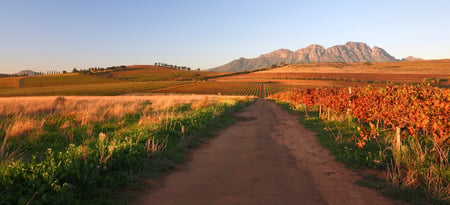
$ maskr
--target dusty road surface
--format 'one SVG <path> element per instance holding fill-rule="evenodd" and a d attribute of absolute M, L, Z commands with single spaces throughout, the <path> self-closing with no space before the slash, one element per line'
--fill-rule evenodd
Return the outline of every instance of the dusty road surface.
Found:
<path fill-rule="evenodd" d="M 393 204 L 392 202 L 382 197 L 374 191 L 354 184 L 358 176 L 342 165 L 334 161 L 327 150 L 321 147 L 313 133 L 305 129 L 298 121 L 298 117 L 283 110 L 275 103 L 264 100 L 259 100 L 254 104 L 248 107 L 241 113 L 237 114 L 239 121 L 222 131 L 206 145 L 200 147 L 192 152 L 187 163 L 164 179 L 161 186 L 139 194 L 131 204 L 281 204 L 285 205 L 292 204 Z"/>

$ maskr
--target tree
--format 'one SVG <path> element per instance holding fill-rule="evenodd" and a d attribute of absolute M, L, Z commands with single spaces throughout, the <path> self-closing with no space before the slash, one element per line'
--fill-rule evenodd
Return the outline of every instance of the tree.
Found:
<path fill-rule="evenodd" d="M 72 73 L 78 73 L 79 71 L 75 68 L 73 68 Z"/>

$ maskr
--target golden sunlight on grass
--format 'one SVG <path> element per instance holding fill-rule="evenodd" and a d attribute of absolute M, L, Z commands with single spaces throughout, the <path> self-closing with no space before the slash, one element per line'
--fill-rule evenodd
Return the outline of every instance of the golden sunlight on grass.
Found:
<path fill-rule="evenodd" d="M 35 120 L 31 120 L 31 116 L 58 114 L 67 117 L 72 117 L 78 121 L 81 125 L 86 125 L 95 122 L 99 122 L 118 117 L 122 119 L 125 115 L 138 112 L 145 113 L 152 111 L 162 111 L 184 104 L 191 104 L 192 109 L 202 108 L 212 104 L 225 102 L 228 100 L 248 100 L 248 97 L 238 96 L 188 95 L 155 95 L 151 96 L 78 96 L 56 97 L 10 97 L 0 98 L 0 117 L 15 116 L 21 116 L 10 120 L 8 125 L 2 124 L 8 127 L 7 131 L 10 137 L 24 134 L 32 129 L 44 124 L 46 122 L 39 122 Z M 60 128 L 68 127 L 71 125 L 66 123 Z M 142 104 L 147 105 L 142 109 Z M 161 119 L 161 116 L 156 117 Z"/>

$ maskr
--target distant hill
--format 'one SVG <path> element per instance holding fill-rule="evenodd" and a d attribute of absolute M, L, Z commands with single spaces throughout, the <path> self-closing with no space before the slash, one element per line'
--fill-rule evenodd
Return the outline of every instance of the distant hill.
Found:
<path fill-rule="evenodd" d="M 129 65 L 120 70 L 112 72 L 99 72 L 94 74 L 96 75 L 119 80 L 134 81 L 184 81 L 203 80 L 217 76 L 223 75 L 226 73 L 214 72 L 201 71 L 193 70 L 189 71 L 185 70 L 181 70 L 159 66 L 149 65 Z"/>
<path fill-rule="evenodd" d="M 36 74 L 37 73 L 31 70 L 24 70 L 17 73 L 11 75 L 26 76 L 35 76 Z"/>
<path fill-rule="evenodd" d="M 320 45 L 314 44 L 296 51 L 292 51 L 287 49 L 280 49 L 267 54 L 262 55 L 256 58 L 247 59 L 245 58 L 240 58 L 222 66 L 210 69 L 210 71 L 230 72 L 241 71 L 245 71 L 269 67 L 273 65 L 301 63 L 332 62 L 385 62 L 398 61 L 383 49 L 375 46 L 371 49 L 367 44 L 360 42 L 349 42 L 344 45 L 337 45 L 326 49 Z"/>
<path fill-rule="evenodd" d="M 409 57 L 403 58 L 402 57 L 401 61 L 423 61 L 424 59 L 411 56 L 407 56 Z"/>

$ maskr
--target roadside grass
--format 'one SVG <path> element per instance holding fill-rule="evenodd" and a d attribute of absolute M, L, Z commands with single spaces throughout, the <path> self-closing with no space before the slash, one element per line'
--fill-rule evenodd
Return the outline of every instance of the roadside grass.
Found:
<path fill-rule="evenodd" d="M 0 96 L 47 96 L 70 95 L 95 96 L 118 95 L 127 93 L 138 92 L 144 91 L 185 84 L 190 82 L 172 81 L 162 81 L 158 82 L 127 82 L 107 83 L 91 84 L 69 85 L 59 86 L 37 87 L 31 87 L 18 89 L 2 89 L 0 92 Z"/>
<path fill-rule="evenodd" d="M 0 165 L 0 204 L 125 204 L 127 195 L 121 195 L 121 190 L 129 190 L 138 187 L 142 177 L 157 177 L 171 169 L 178 163 L 183 161 L 186 150 L 196 146 L 204 141 L 205 137 L 211 136 L 214 129 L 228 125 L 234 120 L 229 115 L 251 102 L 249 98 L 234 98 L 224 97 L 216 101 L 207 97 L 198 97 L 198 100 L 169 107 L 158 105 L 154 108 L 151 101 L 140 100 L 135 108 L 133 112 L 123 112 L 98 121 L 95 120 L 83 125 L 82 120 L 70 113 L 57 111 L 70 105 L 69 100 L 64 98 L 56 98 L 54 105 L 55 109 L 49 113 L 44 110 L 42 114 L 33 112 L 29 113 L 36 118 L 45 118 L 40 128 L 33 131 L 25 132 L 16 136 L 11 134 L 10 127 L 2 122 L 0 133 L 2 140 L 2 151 L 1 156 L 9 156 L 2 153 L 11 153 L 20 149 L 23 155 L 13 158 L 2 158 Z M 73 107 L 87 106 L 84 99 L 80 99 L 81 104 Z M 104 108 L 100 107 L 95 116 L 102 116 L 99 112 L 105 112 Z M 2 116 L 5 119 L 17 117 L 17 115 Z M 168 97 L 162 95 L 161 100 Z"/>
<path fill-rule="evenodd" d="M 395 176 L 388 177 L 388 169 L 391 169 L 390 165 L 394 160 L 392 149 L 382 140 L 388 138 L 387 133 L 384 135 L 366 142 L 364 148 L 360 148 L 356 145 L 355 136 L 359 135 L 356 124 L 350 120 L 344 121 L 328 121 L 319 119 L 319 112 L 308 111 L 307 115 L 302 109 L 293 110 L 287 103 L 278 102 L 276 103 L 289 112 L 300 113 L 299 122 L 309 129 L 315 132 L 318 140 L 325 148 L 329 149 L 334 156 L 336 161 L 344 163 L 348 167 L 352 168 L 358 172 L 362 178 L 356 182 L 358 185 L 374 189 L 380 192 L 384 195 L 390 198 L 405 201 L 412 204 L 422 205 L 423 204 L 450 204 L 450 199 L 440 200 L 431 196 L 425 192 L 426 187 L 416 187 L 416 189 L 406 187 L 397 184 L 393 184 L 392 179 L 395 179 Z M 377 174 L 373 174 L 370 169 L 376 170 Z M 384 179 L 379 176 L 383 171 Z"/>

